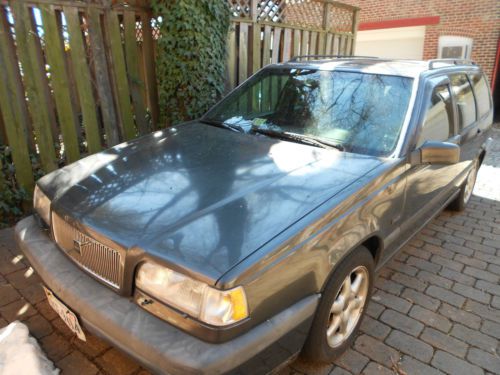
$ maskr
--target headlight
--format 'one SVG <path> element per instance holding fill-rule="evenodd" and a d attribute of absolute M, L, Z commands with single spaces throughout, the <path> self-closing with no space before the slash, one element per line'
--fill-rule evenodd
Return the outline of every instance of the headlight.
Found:
<path fill-rule="evenodd" d="M 33 201 L 34 208 L 38 214 L 47 225 L 50 226 L 50 206 L 51 202 L 48 198 L 37 185 L 35 185 Z"/>
<path fill-rule="evenodd" d="M 206 323 L 217 326 L 225 326 L 241 320 L 248 316 L 248 310 L 246 298 L 243 288 L 239 287 L 225 291 L 214 289 L 206 284 L 192 279 L 179 273 L 154 263 L 146 262 L 139 269 L 136 279 L 136 285 L 139 289 L 162 302 Z"/>

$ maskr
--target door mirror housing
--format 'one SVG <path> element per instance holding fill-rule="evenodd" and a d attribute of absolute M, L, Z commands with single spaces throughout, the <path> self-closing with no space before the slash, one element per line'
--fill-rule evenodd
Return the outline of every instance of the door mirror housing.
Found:
<path fill-rule="evenodd" d="M 411 165 L 430 164 L 454 164 L 459 162 L 460 158 L 460 146 L 456 144 L 448 142 L 426 141 L 421 147 L 413 151 L 410 155 L 410 161 Z"/>

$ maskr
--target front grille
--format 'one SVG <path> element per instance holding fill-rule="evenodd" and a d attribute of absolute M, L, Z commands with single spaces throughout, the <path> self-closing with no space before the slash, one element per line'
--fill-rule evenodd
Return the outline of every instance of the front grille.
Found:
<path fill-rule="evenodd" d="M 107 284 L 114 288 L 119 289 L 121 285 L 123 272 L 122 261 L 120 252 L 105 245 L 83 233 L 54 212 L 52 218 L 52 223 L 54 238 L 59 247 L 63 249 L 73 260 L 85 270 Z"/>

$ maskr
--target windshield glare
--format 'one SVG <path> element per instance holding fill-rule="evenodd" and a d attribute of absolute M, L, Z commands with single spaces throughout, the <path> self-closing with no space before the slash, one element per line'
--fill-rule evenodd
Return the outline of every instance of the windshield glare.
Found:
<path fill-rule="evenodd" d="M 249 132 L 256 127 L 264 128 L 280 132 L 288 132 L 311 136 L 343 146 L 347 151 L 380 156 L 389 155 L 395 148 L 407 110 L 411 94 L 412 79 L 405 77 L 351 72 L 308 69 L 271 68 L 263 70 L 233 92 L 204 116 L 204 119 L 235 125 Z"/>

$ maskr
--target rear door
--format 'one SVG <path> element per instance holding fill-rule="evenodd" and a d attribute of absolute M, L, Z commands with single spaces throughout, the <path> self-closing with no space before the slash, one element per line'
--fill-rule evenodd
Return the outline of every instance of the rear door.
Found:
<path fill-rule="evenodd" d="M 468 75 L 470 81 L 473 87 L 474 95 L 476 101 L 477 117 L 477 124 L 476 131 L 480 131 L 481 134 L 488 128 L 490 127 L 493 121 L 493 103 L 488 83 L 484 75 L 480 72 L 473 72 Z"/>
<path fill-rule="evenodd" d="M 450 74 L 450 80 L 452 91 L 456 105 L 458 140 L 461 146 L 461 162 L 472 160 L 476 154 L 479 147 L 477 136 L 482 132 L 478 127 L 476 101 L 471 84 L 470 79 L 466 73 Z"/>
<path fill-rule="evenodd" d="M 473 165 L 473 161 L 477 159 L 487 138 L 487 130 L 492 122 L 492 108 L 491 97 L 487 82 L 483 74 L 479 72 L 462 73 L 450 74 L 450 80 L 453 94 L 456 105 L 458 136 L 461 148 L 460 158 L 461 172 L 455 181 L 454 186 L 460 187 Z"/>
<path fill-rule="evenodd" d="M 470 126 L 466 127 L 461 130 L 462 142 L 462 149 L 461 160 L 466 160 L 471 161 L 478 156 L 487 138 L 487 132 L 493 121 L 493 105 L 488 83 L 484 75 L 478 71 L 468 74 L 469 82 L 472 86 L 475 103 L 476 121 Z"/>

